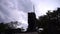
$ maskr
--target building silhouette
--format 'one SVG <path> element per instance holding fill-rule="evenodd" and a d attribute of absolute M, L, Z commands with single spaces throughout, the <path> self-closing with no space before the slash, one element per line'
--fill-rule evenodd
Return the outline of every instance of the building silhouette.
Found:
<path fill-rule="evenodd" d="M 28 31 L 35 31 L 36 25 L 36 16 L 34 12 L 30 12 L 29 14 L 28 12 L 28 22 L 29 26 L 28 27 Z"/>

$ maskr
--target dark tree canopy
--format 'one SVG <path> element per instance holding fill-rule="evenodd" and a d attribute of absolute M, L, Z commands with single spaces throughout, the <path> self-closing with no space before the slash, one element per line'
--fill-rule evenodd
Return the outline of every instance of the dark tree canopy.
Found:
<path fill-rule="evenodd" d="M 47 12 L 47 15 L 44 15 L 39 17 L 39 26 L 40 26 L 44 28 L 44 31 L 42 32 L 42 34 L 46 33 L 46 34 L 57 34 L 60 33 L 59 31 L 60 31 L 60 8 L 57 9 L 58 9 L 53 11 L 53 12 L 51 12 L 49 11 Z M 45 32 L 43 33 L 43 32 Z"/>

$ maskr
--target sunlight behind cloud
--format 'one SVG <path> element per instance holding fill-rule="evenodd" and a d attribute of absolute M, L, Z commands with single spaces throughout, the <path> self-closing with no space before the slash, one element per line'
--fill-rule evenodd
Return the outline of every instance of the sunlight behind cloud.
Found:
<path fill-rule="evenodd" d="M 49 10 L 52 10 L 50 11 L 57 9 L 55 8 L 60 7 L 60 5 L 59 7 L 60 3 L 59 0 L 31 0 L 35 6 L 35 12 L 37 16 L 38 19 L 38 16 L 45 15 L 47 14 L 45 13 Z"/>

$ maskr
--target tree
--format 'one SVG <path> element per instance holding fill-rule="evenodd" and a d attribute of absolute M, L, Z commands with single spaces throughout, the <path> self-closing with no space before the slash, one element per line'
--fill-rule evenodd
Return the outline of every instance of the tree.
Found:
<path fill-rule="evenodd" d="M 60 29 L 60 8 L 58 8 L 57 10 L 55 10 L 53 12 L 50 12 L 48 11 L 47 15 L 44 15 L 39 17 L 39 23 L 40 25 L 38 25 L 44 28 L 44 31 L 42 32 L 42 34 L 58 34 L 60 30 L 57 30 Z M 44 33 L 43 33 L 44 32 Z"/>
<path fill-rule="evenodd" d="M 0 23 L 0 32 L 5 32 L 5 30 L 9 27 L 8 24 Z"/>

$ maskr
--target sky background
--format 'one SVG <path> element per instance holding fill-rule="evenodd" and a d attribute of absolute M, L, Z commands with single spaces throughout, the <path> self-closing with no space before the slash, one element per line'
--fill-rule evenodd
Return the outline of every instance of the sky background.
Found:
<path fill-rule="evenodd" d="M 56 7 L 60 7 L 60 0 L 0 0 L 0 22 L 4 22 L 7 23 L 11 21 L 18 21 L 18 22 L 23 24 L 21 25 L 16 27 L 19 28 L 23 27 L 25 30 L 28 26 L 28 17 L 27 19 L 28 15 L 27 13 L 30 12 L 34 12 L 33 9 L 33 4 L 35 7 L 35 11 L 37 19 L 39 17 L 37 16 L 45 15 L 48 9 L 49 10 L 54 10 L 58 8 Z"/>
<path fill-rule="evenodd" d="M 38 16 L 45 15 L 47 14 L 45 13 L 49 10 L 52 10 L 50 11 L 55 10 L 58 8 L 56 7 L 60 7 L 60 0 L 31 0 L 34 4 L 35 5 L 35 9 L 37 11 L 35 11 L 38 19 Z"/>

